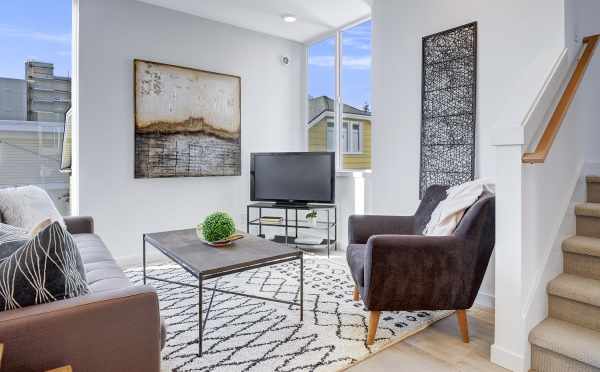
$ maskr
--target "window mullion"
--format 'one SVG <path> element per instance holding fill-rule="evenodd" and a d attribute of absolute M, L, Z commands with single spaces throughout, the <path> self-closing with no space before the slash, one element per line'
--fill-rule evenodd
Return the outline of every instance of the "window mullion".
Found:
<path fill-rule="evenodd" d="M 342 88 L 341 74 L 342 68 L 342 32 L 338 30 L 336 33 L 336 41 L 335 72 L 335 126 L 334 124 L 336 139 L 336 163 L 338 169 L 343 169 L 343 146 L 341 133 L 343 120 L 343 105 L 341 96 Z"/>

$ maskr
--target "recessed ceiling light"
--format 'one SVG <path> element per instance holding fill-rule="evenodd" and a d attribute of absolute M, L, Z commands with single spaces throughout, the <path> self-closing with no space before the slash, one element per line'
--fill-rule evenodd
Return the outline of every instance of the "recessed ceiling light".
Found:
<path fill-rule="evenodd" d="M 290 14 L 286 14 L 282 16 L 282 18 L 283 20 L 288 23 L 292 23 L 296 21 L 297 20 L 296 16 Z"/>

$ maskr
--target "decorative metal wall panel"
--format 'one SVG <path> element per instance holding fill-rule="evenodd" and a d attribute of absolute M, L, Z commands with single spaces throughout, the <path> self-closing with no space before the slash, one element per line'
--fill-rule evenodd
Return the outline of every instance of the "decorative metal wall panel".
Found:
<path fill-rule="evenodd" d="M 477 23 L 475 22 L 423 38 L 422 105 L 420 192 L 421 198 L 429 185 L 455 185 L 474 179 L 476 114 L 477 41 Z"/>

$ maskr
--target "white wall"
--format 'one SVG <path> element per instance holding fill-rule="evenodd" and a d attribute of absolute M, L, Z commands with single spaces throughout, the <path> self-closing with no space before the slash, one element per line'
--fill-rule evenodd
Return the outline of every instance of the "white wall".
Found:
<path fill-rule="evenodd" d="M 478 21 L 478 95 L 476 168 L 479 177 L 495 177 L 495 154 L 490 144 L 491 131 L 495 124 L 503 121 L 507 125 L 520 123 L 542 83 L 546 72 L 564 45 L 562 0 L 506 1 L 493 7 L 487 2 L 437 0 L 400 2 L 379 0 L 373 6 L 373 99 L 374 121 L 376 129 L 373 134 L 373 171 L 369 185 L 371 213 L 412 214 L 419 203 L 418 196 L 420 153 L 421 67 L 421 41 L 424 36 L 473 21 Z M 493 297 L 493 274 L 489 272 L 480 292 Z M 529 72 L 527 76 L 520 75 L 525 68 Z M 523 85 L 523 77 L 528 78 Z"/>
<path fill-rule="evenodd" d="M 386 213 L 412 213 L 417 206 L 420 153 L 421 67 L 421 41 L 424 36 L 473 21 L 478 21 L 479 27 L 478 70 L 477 172 L 481 176 L 494 176 L 494 157 L 490 142 L 491 128 L 501 120 L 508 126 L 520 122 L 539 89 L 548 68 L 563 47 L 564 18 L 562 0 L 511 0 L 499 2 L 458 0 L 412 0 L 408 1 L 376 0 L 373 9 L 373 105 L 375 129 L 373 135 L 373 165 L 372 186 L 374 211 Z M 522 80 L 520 74 L 526 67 L 531 73 Z"/>
<path fill-rule="evenodd" d="M 574 105 L 574 109 L 577 113 L 577 120 L 581 128 L 580 133 L 580 143 L 584 143 L 584 151 L 586 162 L 600 162 L 600 151 L 597 140 L 600 138 L 600 105 L 598 105 L 598 97 L 600 97 L 600 48 L 597 48 L 595 55 L 591 63 L 577 95 Z M 574 11 L 574 39 L 580 43 L 583 37 L 596 34 L 600 34 L 600 1 L 596 0 L 568 0 L 573 3 Z"/>
<path fill-rule="evenodd" d="M 496 149 L 491 145 L 494 128 L 520 126 L 555 62 L 565 47 L 565 11 L 564 0 L 511 0 L 500 2 L 458 0 L 414 0 L 399 2 L 388 0 L 375 0 L 373 10 L 373 105 L 375 130 L 373 134 L 373 172 L 370 178 L 368 199 L 371 213 L 412 214 L 418 204 L 420 148 L 421 92 L 421 43 L 424 36 L 474 21 L 478 21 L 478 73 L 476 171 L 478 177 L 497 177 Z M 505 331 L 496 333 L 501 337 L 500 351 L 506 352 L 503 366 L 523 368 L 524 349 L 521 320 L 514 318 L 512 325 L 503 318 L 499 320 L 497 307 L 497 322 Z M 499 286 L 503 286 L 512 279 L 501 275 L 502 282 L 494 282 L 493 262 L 480 290 L 480 298 L 494 297 Z M 511 310 L 521 318 L 522 303 L 514 303 Z M 522 269 L 519 262 L 515 269 L 520 284 Z M 512 158 L 520 165 L 521 151 Z M 510 262 L 504 262 L 503 271 L 509 272 Z M 521 181 L 520 170 L 518 166 L 515 173 Z M 522 288 L 518 285 L 517 290 L 520 296 Z M 504 152 L 497 152 L 500 160 Z M 518 344 L 510 343 L 517 338 Z"/>
<path fill-rule="evenodd" d="M 141 256 L 141 233 L 195 226 L 208 213 L 217 210 L 228 211 L 243 226 L 245 205 L 249 197 L 249 153 L 259 151 L 300 151 L 304 149 L 305 138 L 304 127 L 304 47 L 300 44 L 218 23 L 130 0 L 79 0 L 79 9 L 78 100 L 79 104 L 78 167 L 78 214 L 94 216 L 97 230 L 115 256 L 123 259 Z M 133 58 L 145 59 L 241 76 L 242 82 L 242 177 L 179 178 L 169 179 L 134 179 Z M 292 64 L 286 67 L 279 62 L 282 55 L 290 56 Z"/>

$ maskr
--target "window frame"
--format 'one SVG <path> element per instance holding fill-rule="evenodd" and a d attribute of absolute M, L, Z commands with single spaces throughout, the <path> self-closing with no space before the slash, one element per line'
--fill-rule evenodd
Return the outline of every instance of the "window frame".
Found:
<path fill-rule="evenodd" d="M 353 120 L 349 119 L 345 121 L 349 124 L 348 129 L 347 136 L 349 136 L 348 143 L 348 151 L 345 151 L 344 154 L 355 155 L 360 155 L 364 153 L 364 148 L 363 144 L 364 142 L 363 138 L 364 138 L 363 122 L 358 120 Z M 353 130 L 355 125 L 359 126 L 358 127 L 358 151 L 352 151 L 352 146 Z"/>
<path fill-rule="evenodd" d="M 334 58 L 335 74 L 335 85 L 334 110 L 333 120 L 334 124 L 334 130 L 336 133 L 335 160 L 337 172 L 357 172 L 357 170 L 348 169 L 344 167 L 343 155 L 359 155 L 364 154 L 364 123 L 358 120 L 352 120 L 352 118 L 347 118 L 348 122 L 359 123 L 359 152 L 345 152 L 342 140 L 342 128 L 344 120 L 342 89 L 342 69 L 343 47 L 343 33 L 348 30 L 364 23 L 372 20 L 371 16 L 358 19 L 332 31 L 323 34 L 305 43 L 306 71 L 304 100 L 307 102 L 309 82 L 310 77 L 308 70 L 310 55 L 310 48 L 314 45 L 333 37 L 335 38 L 335 54 Z M 308 119 L 308 104 L 306 104 L 306 118 L 305 123 Z M 359 171 L 370 171 L 370 169 L 364 169 Z M 327 141 L 327 126 L 326 128 L 326 143 Z"/>

